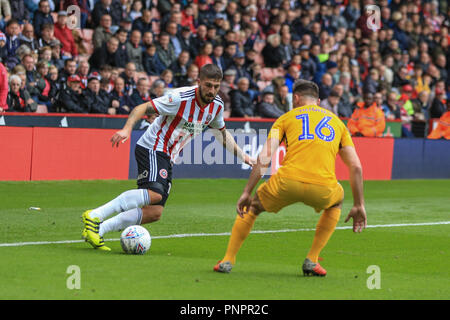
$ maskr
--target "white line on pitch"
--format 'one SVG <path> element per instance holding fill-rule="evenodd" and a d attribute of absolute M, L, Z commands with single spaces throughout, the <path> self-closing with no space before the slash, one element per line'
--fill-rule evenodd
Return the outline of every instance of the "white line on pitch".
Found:
<path fill-rule="evenodd" d="M 13 247 L 17 246 L 38 245 L 57 244 L 61 244 L 80 243 L 85 241 L 83 240 L 62 240 L 58 241 L 44 241 L 28 242 L 6 243 L 0 243 L 0 247 Z M 444 225 L 450 224 L 450 221 L 443 221 L 439 222 L 414 223 L 396 224 L 374 225 L 368 225 L 367 228 L 383 228 L 400 227 L 421 226 Z M 224 233 L 206 233 L 184 234 L 177 234 L 161 236 L 152 236 L 152 239 L 184 238 L 189 237 L 219 236 L 225 236 L 230 235 L 230 232 L 226 232 Z M 279 233 L 295 232 L 315 231 L 315 228 L 305 228 L 301 229 L 292 229 L 270 230 L 255 230 L 250 233 L 254 234 Z M 342 227 L 336 227 L 336 230 L 341 230 L 352 229 L 352 226 L 346 226 Z M 118 241 L 121 239 L 115 238 L 111 239 L 104 239 L 107 241 Z"/>

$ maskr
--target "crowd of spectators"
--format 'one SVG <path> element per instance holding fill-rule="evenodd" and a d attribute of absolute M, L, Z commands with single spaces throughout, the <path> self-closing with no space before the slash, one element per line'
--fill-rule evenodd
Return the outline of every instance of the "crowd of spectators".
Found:
<path fill-rule="evenodd" d="M 225 73 L 220 92 L 225 105 L 225 117 L 276 118 L 292 108 L 292 85 L 298 79 L 312 80 L 319 85 L 321 106 L 348 120 L 348 128 L 354 136 L 382 136 L 386 120 L 397 120 L 402 123 L 402 136 L 424 136 L 428 119 L 439 117 L 447 128 L 450 108 L 450 61 L 449 52 L 450 6 L 447 0 L 361 0 L 180 0 L 0 0 L 0 112 L 60 112 L 116 114 L 128 114 L 135 106 L 161 95 L 175 87 L 195 85 L 201 66 L 211 63 L 217 64 Z"/>

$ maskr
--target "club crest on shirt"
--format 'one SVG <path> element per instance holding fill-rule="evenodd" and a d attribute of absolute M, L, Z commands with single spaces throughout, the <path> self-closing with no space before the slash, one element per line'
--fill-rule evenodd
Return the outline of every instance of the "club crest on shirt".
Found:
<path fill-rule="evenodd" d="M 212 117 L 211 113 L 210 115 L 209 113 L 206 118 L 206 123 L 209 123 L 211 121 Z"/>
<path fill-rule="evenodd" d="M 166 169 L 162 169 L 159 171 L 159 175 L 164 179 L 167 179 L 168 173 Z"/>

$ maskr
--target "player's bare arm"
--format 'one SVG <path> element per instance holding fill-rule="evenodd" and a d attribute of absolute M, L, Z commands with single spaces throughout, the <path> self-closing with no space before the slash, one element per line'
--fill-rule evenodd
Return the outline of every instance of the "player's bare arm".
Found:
<path fill-rule="evenodd" d="M 344 222 L 348 222 L 352 217 L 353 221 L 353 232 L 361 232 L 367 225 L 367 219 L 366 215 L 363 191 L 363 186 L 362 167 L 358 156 L 354 147 L 350 146 L 347 146 L 342 148 L 339 152 L 339 154 L 345 165 L 348 167 L 350 176 L 350 183 L 352 191 L 354 202 L 353 206 Z"/>
<path fill-rule="evenodd" d="M 272 155 L 274 154 L 280 143 L 278 138 L 268 138 L 265 143 L 262 150 L 258 156 L 256 164 L 253 167 L 248 181 L 241 196 L 238 201 L 236 209 L 238 213 L 242 218 L 246 211 L 245 208 L 249 208 L 251 203 L 251 195 L 254 189 L 259 181 L 266 171 L 269 166 L 271 162 Z"/>
<path fill-rule="evenodd" d="M 123 128 L 114 134 L 111 139 L 112 146 L 118 147 L 120 142 L 124 143 L 129 137 L 135 124 L 146 115 L 150 115 L 156 112 L 152 106 L 151 102 L 147 102 L 140 105 L 134 108 L 131 112 Z"/>
<path fill-rule="evenodd" d="M 223 145 L 227 150 L 233 154 L 238 158 L 248 165 L 252 166 L 256 163 L 256 159 L 253 158 L 243 152 L 242 150 L 235 141 L 233 137 L 230 132 L 225 129 L 221 129 L 223 130 L 214 130 L 214 133 L 216 137 Z"/>

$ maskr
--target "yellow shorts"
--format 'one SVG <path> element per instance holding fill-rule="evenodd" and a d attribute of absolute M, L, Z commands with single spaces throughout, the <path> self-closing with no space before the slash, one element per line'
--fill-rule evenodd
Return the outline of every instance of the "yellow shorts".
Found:
<path fill-rule="evenodd" d="M 344 197 L 344 191 L 341 185 L 338 183 L 334 186 L 325 186 L 292 180 L 275 174 L 268 180 L 259 186 L 257 190 L 257 194 L 263 206 L 266 211 L 276 213 L 285 207 L 294 203 L 301 202 L 314 208 L 316 212 L 320 212 L 342 201 Z"/>

